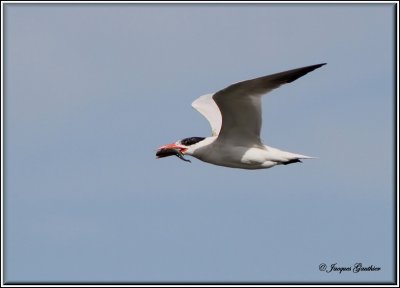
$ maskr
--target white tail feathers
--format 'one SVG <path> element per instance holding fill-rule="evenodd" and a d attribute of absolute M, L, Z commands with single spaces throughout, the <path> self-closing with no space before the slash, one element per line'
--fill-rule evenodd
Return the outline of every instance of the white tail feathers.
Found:
<path fill-rule="evenodd" d="M 318 159 L 318 157 L 307 156 L 303 155 L 297 155 L 297 158 L 300 159 Z"/>

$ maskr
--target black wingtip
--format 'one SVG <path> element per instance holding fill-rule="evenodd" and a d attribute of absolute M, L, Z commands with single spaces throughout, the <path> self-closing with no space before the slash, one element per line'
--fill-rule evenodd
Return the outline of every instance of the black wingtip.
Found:
<path fill-rule="evenodd" d="M 322 66 L 326 65 L 328 63 L 320 63 L 322 64 L 317 64 L 303 67 L 275 74 L 273 76 L 277 77 L 277 79 L 281 78 L 282 83 L 290 83 L 307 74 Z"/>
<path fill-rule="evenodd" d="M 284 165 L 286 165 L 296 163 L 301 163 L 303 162 L 299 159 L 294 159 L 281 163 Z"/>
<path fill-rule="evenodd" d="M 313 69 L 311 71 L 315 69 L 319 68 L 325 65 L 327 65 L 327 63 L 319 63 L 321 64 L 310 65 L 312 66 L 304 67 L 305 68 Z"/>

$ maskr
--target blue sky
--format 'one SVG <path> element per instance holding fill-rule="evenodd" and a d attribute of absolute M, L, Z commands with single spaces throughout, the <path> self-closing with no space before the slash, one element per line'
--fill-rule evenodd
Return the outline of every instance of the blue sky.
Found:
<path fill-rule="evenodd" d="M 255 282 L 389 282 L 394 278 L 394 199 L 393 195 L 394 127 L 394 6 L 390 4 L 371 5 L 239 4 L 140 4 L 4 4 L 4 146 L 4 217 L 4 279 L 8 282 Z M 193 159 L 191 165 L 174 157 L 155 160 L 156 147 L 187 137 L 211 135 L 208 123 L 189 104 L 199 96 L 216 91 L 238 81 L 323 62 L 329 64 L 263 98 L 263 138 L 267 145 L 319 158 L 302 163 L 256 171 L 218 167 Z M 358 262 L 382 268 L 374 272 L 320 272 L 320 263 L 348 268 Z"/>

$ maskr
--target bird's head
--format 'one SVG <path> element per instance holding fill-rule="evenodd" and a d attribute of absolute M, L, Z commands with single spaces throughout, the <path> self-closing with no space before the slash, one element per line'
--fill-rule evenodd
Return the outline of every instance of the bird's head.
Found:
<path fill-rule="evenodd" d="M 162 146 L 161 147 L 157 149 L 156 156 L 157 158 L 161 158 L 170 156 L 174 156 L 174 155 L 185 161 L 190 162 L 192 161 L 188 160 L 183 157 L 187 153 L 191 146 L 205 139 L 204 137 L 191 137 L 189 138 L 185 138 L 174 143 L 169 144 Z"/>

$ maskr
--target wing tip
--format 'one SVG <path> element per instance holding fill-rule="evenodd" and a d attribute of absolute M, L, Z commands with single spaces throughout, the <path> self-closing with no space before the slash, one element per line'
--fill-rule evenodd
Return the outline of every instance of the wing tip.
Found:
<path fill-rule="evenodd" d="M 287 71 L 282 73 L 282 74 L 288 72 L 292 74 L 286 79 L 285 83 L 289 83 L 293 82 L 299 78 L 325 65 L 327 65 L 327 63 L 319 63 L 321 64 L 317 64 L 303 67 Z M 281 73 L 276 74 L 278 75 L 281 74 Z"/>
<path fill-rule="evenodd" d="M 322 63 L 314 65 L 318 67 L 315 68 L 318 68 L 322 66 L 327 65 L 327 63 Z"/>
<path fill-rule="evenodd" d="M 321 64 L 310 65 L 312 66 L 305 67 L 303 68 L 308 68 L 312 70 L 310 71 L 312 71 L 321 67 L 325 65 L 327 65 L 327 63 L 319 63 Z"/>

